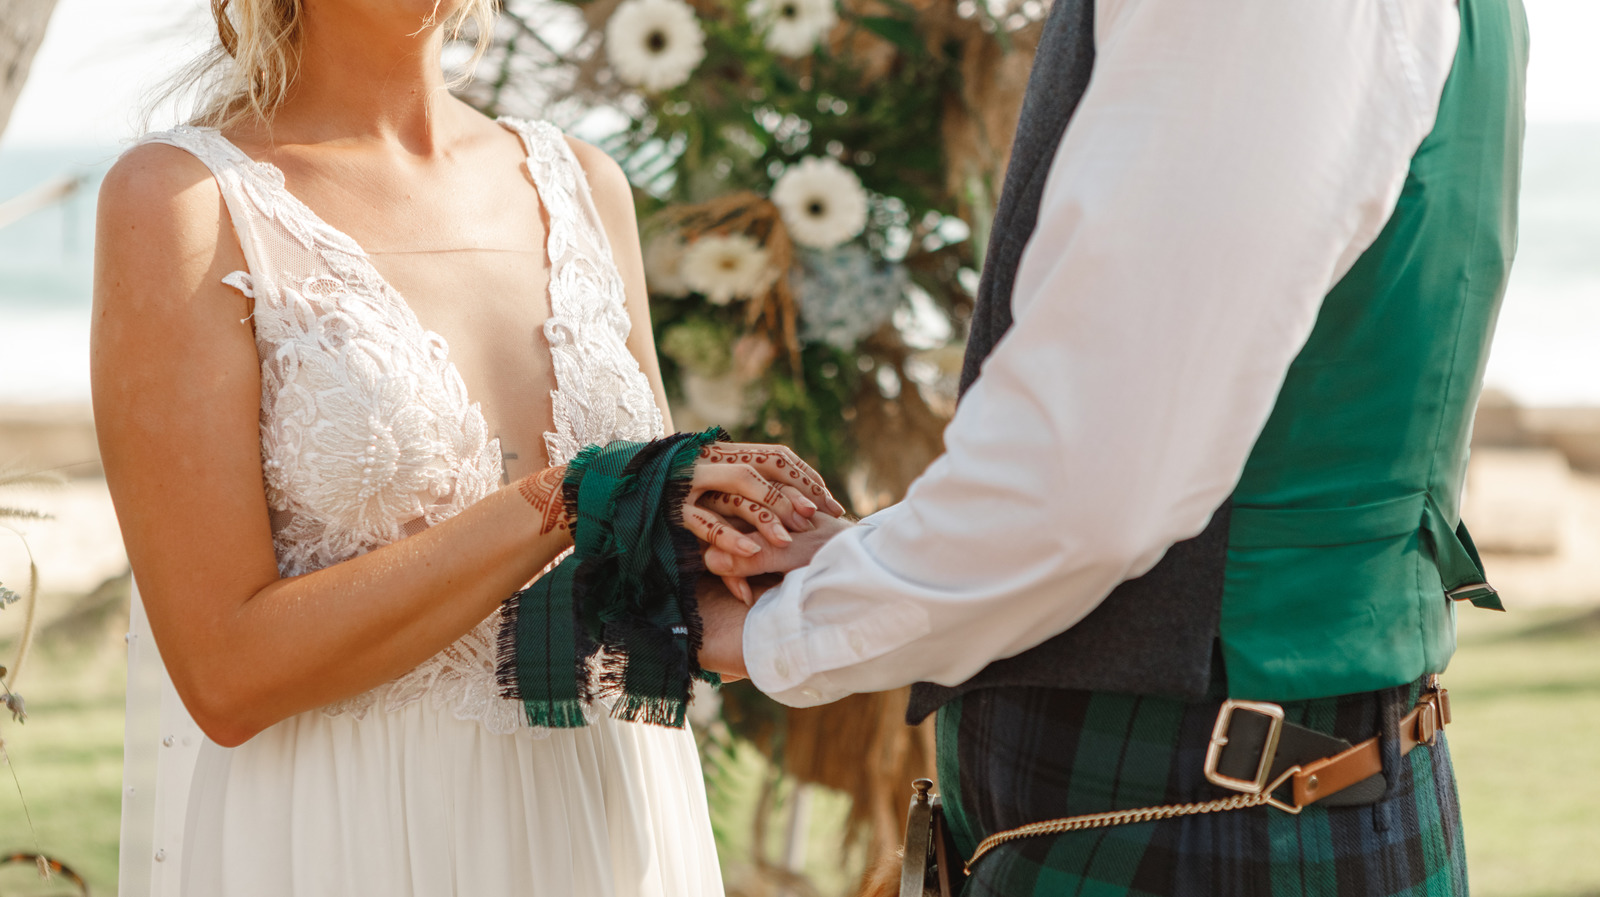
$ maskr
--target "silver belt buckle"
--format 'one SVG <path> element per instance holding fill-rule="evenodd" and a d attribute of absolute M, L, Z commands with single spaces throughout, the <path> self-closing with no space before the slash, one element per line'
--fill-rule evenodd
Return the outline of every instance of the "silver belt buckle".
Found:
<path fill-rule="evenodd" d="M 1285 713 L 1280 705 L 1272 703 L 1227 699 L 1222 704 L 1208 745 L 1203 768 L 1206 780 L 1217 786 L 1253 795 L 1266 792 L 1269 782 L 1269 777 L 1284 723 Z M 1269 729 L 1263 744 L 1255 780 L 1240 779 L 1220 773 L 1218 769 L 1222 750 L 1229 742 L 1229 731 L 1234 713 L 1240 709 L 1269 717 Z"/>

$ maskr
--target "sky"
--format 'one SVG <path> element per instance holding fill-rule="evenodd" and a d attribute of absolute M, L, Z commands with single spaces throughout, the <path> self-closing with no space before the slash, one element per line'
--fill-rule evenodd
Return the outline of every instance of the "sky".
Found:
<path fill-rule="evenodd" d="M 121 143 L 140 132 L 140 111 L 149 92 L 205 48 L 205 41 L 211 37 L 206 0 L 59 0 L 28 78 L 0 144 L 7 146 L 44 146 Z M 156 121 L 157 126 L 168 126 L 170 121 Z"/>
<path fill-rule="evenodd" d="M 117 143 L 132 137 L 139 129 L 138 113 L 148 92 L 199 51 L 210 36 L 205 0 L 60 0 L 2 143 L 7 146 Z M 1534 46 L 1529 73 L 1528 115 L 1534 121 L 1600 121 L 1600 56 L 1593 44 L 1600 31 L 1600 0 L 1526 0 Z M 170 124 L 157 117 L 157 126 Z"/>

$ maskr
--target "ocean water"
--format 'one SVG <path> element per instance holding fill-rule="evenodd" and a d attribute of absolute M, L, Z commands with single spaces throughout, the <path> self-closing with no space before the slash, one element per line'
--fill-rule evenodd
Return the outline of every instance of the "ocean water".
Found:
<path fill-rule="evenodd" d="M 1486 375 L 1486 382 L 1531 405 L 1600 405 L 1600 122 L 1578 123 L 1533 123 L 1528 128 L 1525 147 L 1518 250 Z"/>
<path fill-rule="evenodd" d="M 1600 405 L 1600 122 L 1592 123 L 1533 123 L 1528 130 L 1524 170 L 1519 251 L 1486 377 L 1489 384 L 1530 405 Z M 115 147 L 76 146 L 50 149 L 0 149 L 0 202 L 60 175 L 84 176 L 84 187 L 67 200 L 0 229 L 0 403 L 42 403 L 88 401 L 88 336 L 94 229 L 94 199 L 100 178 L 118 154 Z"/>
<path fill-rule="evenodd" d="M 104 173 L 119 152 L 113 147 L 78 146 L 57 148 L 0 149 L 0 202 L 60 176 L 85 178 L 75 195 L 0 229 L 0 403 L 86 402 L 88 398 L 88 336 L 92 282 L 95 196 Z"/>

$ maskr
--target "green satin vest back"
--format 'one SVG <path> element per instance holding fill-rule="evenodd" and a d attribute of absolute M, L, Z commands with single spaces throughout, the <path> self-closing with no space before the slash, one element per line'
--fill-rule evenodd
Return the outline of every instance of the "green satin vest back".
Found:
<path fill-rule="evenodd" d="M 1220 632 L 1229 693 L 1236 698 L 1285 701 L 1352 693 L 1398 685 L 1444 669 L 1455 648 L 1455 598 L 1499 608 L 1458 512 L 1472 420 L 1492 334 L 1515 246 L 1527 43 L 1526 21 L 1520 0 L 1460 0 L 1460 41 L 1433 130 L 1415 154 L 1395 211 L 1378 238 L 1326 298 L 1309 340 L 1290 368 L 1274 410 L 1248 461 L 1234 496 Z"/>

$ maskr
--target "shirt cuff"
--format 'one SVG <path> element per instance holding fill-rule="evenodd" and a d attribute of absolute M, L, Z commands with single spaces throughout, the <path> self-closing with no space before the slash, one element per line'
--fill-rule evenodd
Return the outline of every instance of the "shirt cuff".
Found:
<path fill-rule="evenodd" d="M 809 568 L 803 567 L 789 573 L 782 582 L 762 595 L 748 613 L 744 625 L 742 641 L 746 669 L 752 682 L 759 690 L 781 703 L 793 707 L 810 707 L 836 700 L 846 693 L 826 694 L 817 682 L 823 677 L 810 675 L 812 667 L 802 631 L 803 621 L 800 605 Z"/>
<path fill-rule="evenodd" d="M 834 701 L 853 693 L 880 690 L 906 684 L 892 681 L 901 671 L 884 668 L 885 656 L 930 632 L 930 615 L 909 593 L 916 589 L 878 563 L 864 544 L 872 525 L 863 525 L 842 534 L 821 551 L 811 565 L 790 572 L 781 584 L 762 595 L 746 617 L 742 638 L 746 670 L 756 687 L 785 706 L 806 707 Z"/>

